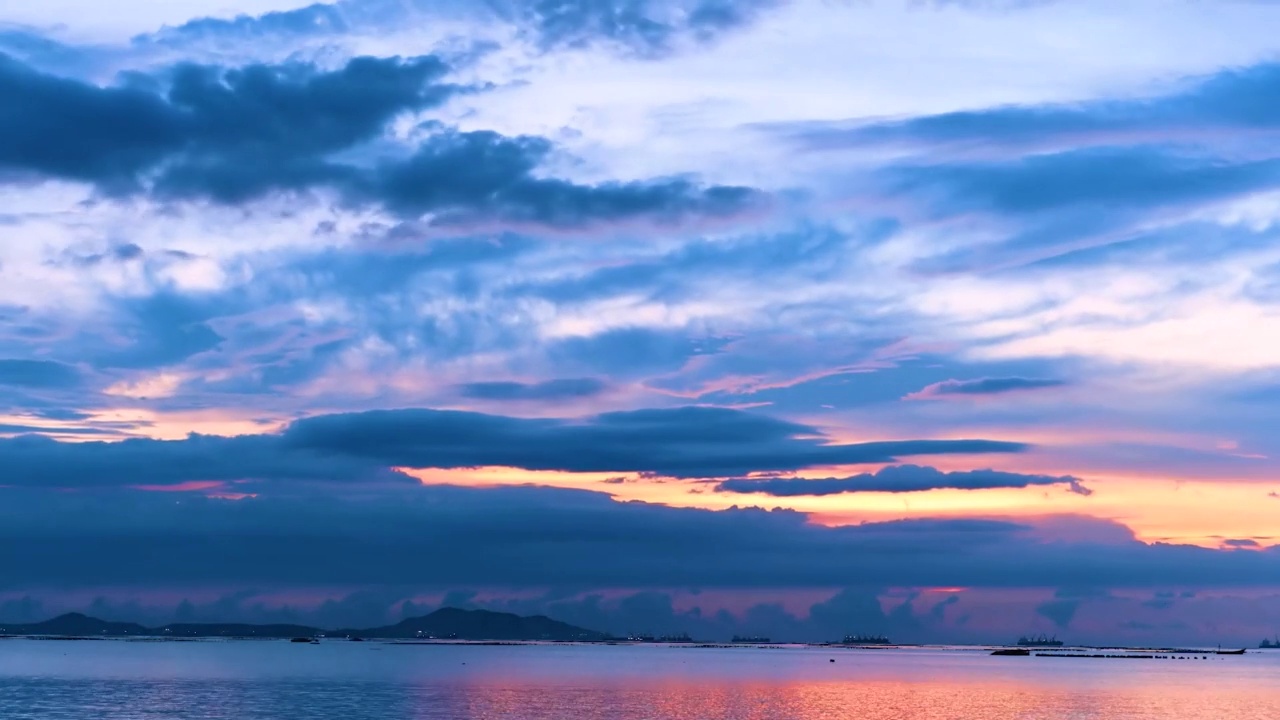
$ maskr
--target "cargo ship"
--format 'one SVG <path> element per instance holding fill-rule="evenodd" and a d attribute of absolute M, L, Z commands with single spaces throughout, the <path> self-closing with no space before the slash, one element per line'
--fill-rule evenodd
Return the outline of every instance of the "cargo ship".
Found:
<path fill-rule="evenodd" d="M 847 645 L 888 645 L 892 644 L 888 638 L 882 635 L 846 635 L 843 639 L 842 644 Z"/>
<path fill-rule="evenodd" d="M 1062 647 L 1065 643 L 1055 637 L 1057 636 L 1052 637 L 1043 635 L 1029 637 L 1027 636 L 1020 637 L 1016 644 L 1020 647 Z"/>

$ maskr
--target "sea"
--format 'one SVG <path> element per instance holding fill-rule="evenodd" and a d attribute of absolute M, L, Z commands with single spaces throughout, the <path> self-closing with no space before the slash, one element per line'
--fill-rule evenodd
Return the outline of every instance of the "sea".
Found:
<path fill-rule="evenodd" d="M 721 718 L 760 720 L 858 719 L 863 720 L 1122 720 L 1277 720 L 1280 716 L 1280 652 L 1252 651 L 1242 656 L 1183 654 L 1167 659 L 1026 657 L 993 657 L 984 649 L 937 647 L 865 650 L 812 647 L 700 647 L 681 645 L 468 645 L 325 641 L 313 644 L 278 641 L 152 641 L 0 639 L 0 718 L 7 720 L 517 720 L 603 719 L 694 720 Z"/>

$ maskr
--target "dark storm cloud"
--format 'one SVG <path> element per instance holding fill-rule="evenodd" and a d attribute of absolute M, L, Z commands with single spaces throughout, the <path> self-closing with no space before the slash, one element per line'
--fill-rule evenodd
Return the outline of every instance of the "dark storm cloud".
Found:
<path fill-rule="evenodd" d="M 525 419 L 461 412 L 430 410 L 378 411 L 310 418 L 294 422 L 282 436 L 283 445 L 369 458 L 390 466 L 453 468 L 496 465 L 529 469 L 586 472 L 649 472 L 680 477 L 711 477 L 830 464 L 889 462 L 900 456 L 1016 452 L 1026 449 L 1023 444 L 983 440 L 915 440 L 827 445 L 814 428 L 764 416 L 727 409 L 704 407 L 606 413 L 582 420 Z"/>
<path fill-rule="evenodd" d="M 605 390 L 607 386 L 603 381 L 593 378 L 566 378 L 533 383 L 507 382 L 479 382 L 465 384 L 459 387 L 462 395 L 469 398 L 489 400 L 555 400 L 590 397 L 599 394 Z"/>
<path fill-rule="evenodd" d="M 81 381 L 80 373 L 73 367 L 55 361 L 15 359 L 0 359 L 0 386 L 14 386 L 33 389 L 58 388 L 66 388 L 78 385 Z"/>
<path fill-rule="evenodd" d="M 88 181 L 115 187 L 136 183 L 137 175 L 182 147 L 184 138 L 180 115 L 157 94 L 143 89 L 130 87 L 100 88 L 76 81 L 39 73 L 6 56 L 0 56 L 0 97 L 23 99 L 19 102 L 8 101 L 0 118 L 0 169 L 13 173 L 25 173 Z"/>
<path fill-rule="evenodd" d="M 1265 587 L 1280 582 L 1280 559 L 1275 550 L 1225 552 L 1187 546 L 1148 545 L 1134 541 L 1104 544 L 1043 540 L 1026 524 L 979 520 L 914 520 L 831 528 L 809 523 L 804 515 L 789 511 L 685 509 L 639 503 L 618 503 L 601 494 L 533 487 L 481 489 L 406 484 L 370 494 L 269 493 L 237 501 L 139 491 L 58 492 L 30 489 L 0 489 L 0 543 L 21 552 L 0 553 L 0 576 L 8 587 L 62 585 L 130 587 L 197 583 L 284 587 L 300 585 L 569 588 L 707 588 L 922 587 L 1051 587 L 1061 583 L 1092 587 L 1149 588 L 1196 585 Z"/>
<path fill-rule="evenodd" d="M 192 481 L 264 481 L 279 482 L 302 481 L 359 482 L 392 478 L 408 480 L 367 461 L 308 450 L 282 448 L 276 437 L 263 435 L 231 438 L 195 435 L 176 441 L 135 438 L 118 442 L 62 443 L 36 434 L 0 440 L 0 464 L 3 468 L 0 485 L 52 488 L 86 488 L 112 486 L 170 486 Z"/>
<path fill-rule="evenodd" d="M 931 467 L 902 465 L 884 468 L 874 473 L 866 473 L 844 478 L 736 478 L 717 483 L 716 490 L 720 492 L 749 494 L 756 493 L 779 497 L 818 496 L 865 492 L 904 493 L 944 489 L 975 490 L 1021 488 L 1040 486 L 1066 485 L 1072 493 L 1091 494 L 1079 478 L 1068 476 L 1031 475 L 990 470 L 943 472 Z"/>
<path fill-rule="evenodd" d="M 357 57 L 338 70 L 326 73 L 308 64 L 252 65 L 236 69 L 184 64 L 174 70 L 166 94 L 156 91 L 157 80 L 132 76 L 125 85 L 102 87 L 38 72 L 7 57 L 0 57 L 0 95 L 24 100 L 0 115 L 0 167 L 13 172 L 86 181 L 121 193 L 139 187 L 148 174 L 157 174 L 156 187 L 171 195 L 200 195 L 231 202 L 275 188 L 298 188 L 342 176 L 342 167 L 326 162 L 325 156 L 376 137 L 387 122 L 401 113 L 442 104 L 457 88 L 437 83 L 449 69 L 440 59 L 429 56 L 410 59 Z"/>
<path fill-rule="evenodd" d="M 815 429 L 765 416 L 725 409 L 690 407 L 610 413 L 581 419 L 526 419 L 470 412 L 413 409 L 312 417 L 294 422 L 281 434 L 248 435 L 229 438 L 194 435 L 179 441 L 136 439 L 124 442 L 65 444 L 34 436 L 0 440 L 0 466 L 6 469 L 5 485 L 62 487 L 178 484 L 187 481 L 261 481 L 325 480 L 359 482 L 387 476 L 391 467 L 460 468 L 494 465 L 534 470 L 641 472 L 690 477 L 713 477 L 768 470 L 794 470 L 818 464 L 889 462 L 900 456 L 1019 452 L 1026 445 L 986 440 L 913 440 L 851 444 L 826 444 Z"/>
<path fill-rule="evenodd" d="M 762 201 L 761 193 L 745 187 L 721 186 L 703 187 L 682 178 L 637 182 L 609 182 L 587 186 L 559 179 L 534 176 L 536 170 L 553 148 L 546 139 L 526 136 L 506 137 L 490 131 L 462 132 L 445 131 L 425 141 L 412 156 L 382 164 L 368 175 L 353 181 L 351 193 L 382 203 L 393 211 L 410 217 L 432 212 L 443 216 L 437 221 L 445 224 L 482 222 L 489 218 L 508 222 L 567 227 L 602 221 L 647 217 L 660 221 L 674 221 L 690 215 L 729 216 Z"/>
<path fill-rule="evenodd" d="M 909 396 L 912 399 L 920 399 L 951 396 L 978 396 L 1002 394 L 1025 390 L 1034 390 L 1061 387 L 1067 384 L 1062 380 L 1013 377 L 990 377 L 966 380 L 951 379 L 932 384 Z"/>
<path fill-rule="evenodd" d="M 404 112 L 438 106 L 459 90 L 439 82 L 450 68 L 439 58 L 428 56 L 409 59 L 360 57 L 352 60 L 341 70 L 325 73 L 309 65 L 253 66 L 232 70 L 185 64 L 176 70 L 168 94 L 169 104 L 188 116 L 189 158 L 163 174 L 156 186 L 163 194 L 207 196 L 225 202 L 237 202 L 276 189 L 298 189 L 342 180 L 351 170 L 327 160 L 327 155 L 350 148 L 378 137 L 388 122 Z"/>
<path fill-rule="evenodd" d="M 88 182 L 109 193 L 149 192 L 164 199 L 206 199 L 234 205 L 275 193 L 330 188 L 348 202 L 378 204 L 412 219 L 429 212 L 441 222 L 500 222 L 568 226 L 644 217 L 670 222 L 690 215 L 724 216 L 761 202 L 760 193 L 741 187 L 703 187 L 684 179 L 585 185 L 534 175 L 553 147 L 541 137 L 507 137 L 491 132 L 435 132 L 407 156 L 366 165 L 333 159 L 336 153 L 353 152 L 381 136 L 389 122 L 405 113 L 435 107 L 464 89 L 440 82 L 450 69 L 440 58 L 355 58 L 338 70 L 325 72 L 310 64 L 254 65 L 232 69 L 184 63 L 163 79 L 131 75 L 125 84 L 106 88 L 42 73 L 0 55 L 0 95 L 23 99 L 0 114 L 0 168 L 13 180 L 53 177 Z"/>

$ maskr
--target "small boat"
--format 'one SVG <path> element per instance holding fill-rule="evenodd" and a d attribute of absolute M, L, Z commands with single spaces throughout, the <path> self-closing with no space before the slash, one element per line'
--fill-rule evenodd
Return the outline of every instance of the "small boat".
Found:
<path fill-rule="evenodd" d="M 312 643 L 314 639 L 305 637 L 295 637 L 290 640 L 290 642 L 295 643 Z"/>
<path fill-rule="evenodd" d="M 1219 655 L 1244 655 L 1247 651 L 1242 648 L 1237 650 L 1216 650 L 1214 654 Z"/>
<path fill-rule="evenodd" d="M 998 649 L 992 652 L 991 655 L 996 656 L 1030 656 L 1030 651 L 1025 648 L 1006 648 L 1004 649 Z"/>

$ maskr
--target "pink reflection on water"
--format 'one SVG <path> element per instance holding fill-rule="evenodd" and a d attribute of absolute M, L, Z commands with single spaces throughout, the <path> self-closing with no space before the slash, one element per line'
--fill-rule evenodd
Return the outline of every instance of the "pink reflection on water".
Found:
<path fill-rule="evenodd" d="M 985 682 L 924 678 L 917 681 L 890 681 L 692 682 L 684 681 L 539 684 L 479 683 L 422 698 L 416 710 L 416 720 L 436 720 L 444 717 L 524 720 L 634 718 L 654 720 L 701 720 L 709 718 L 730 718 L 736 720 L 829 720 L 851 718 L 862 720 L 1062 720 L 1066 719 L 1131 720 L 1220 720 L 1224 717 L 1273 720 L 1280 715 L 1280 693 L 1264 682 L 1211 689 L 1198 682 L 1176 687 L 1165 684 L 1078 688 L 1001 680 Z"/>

